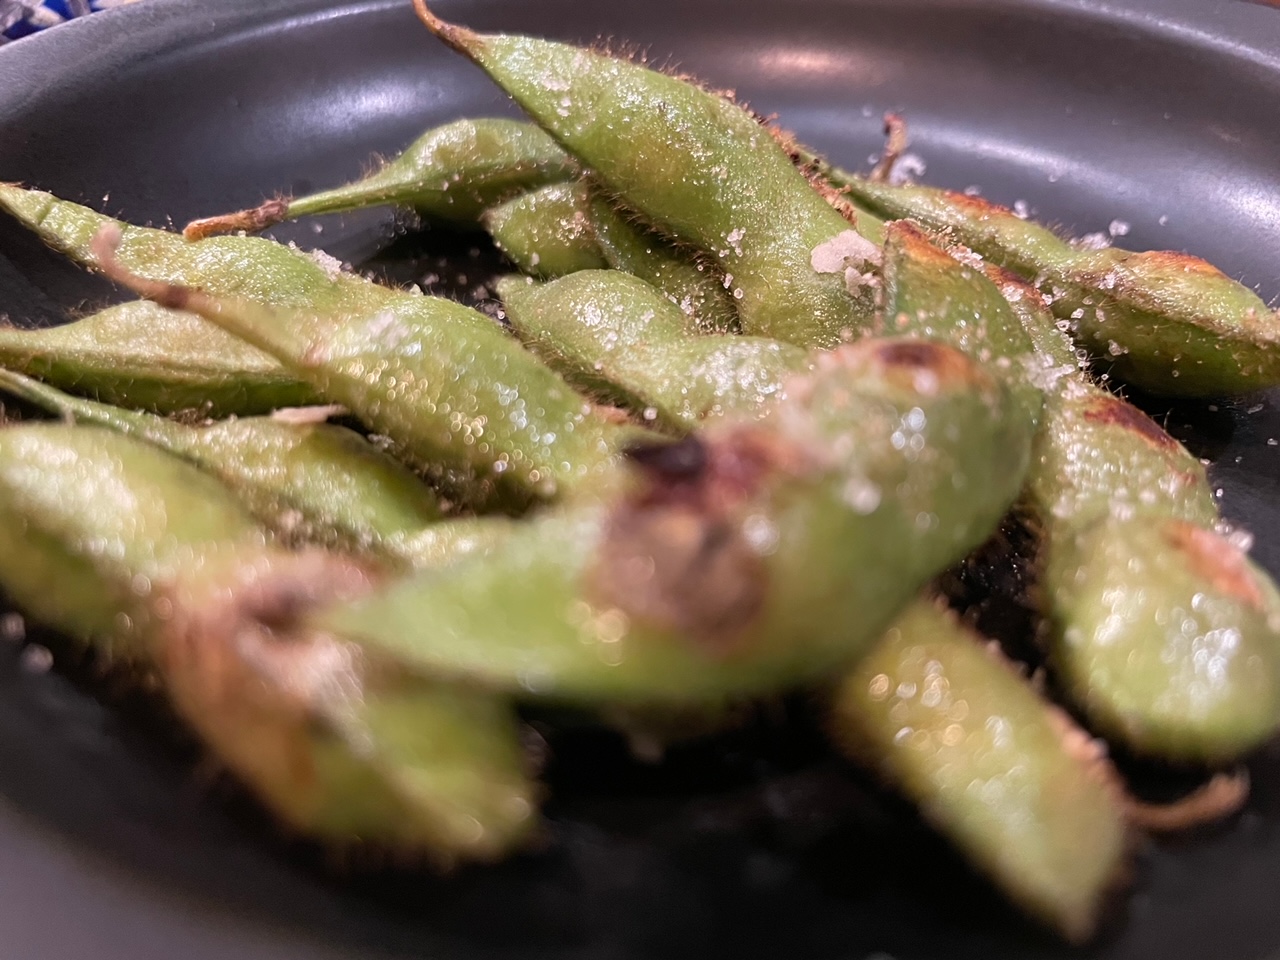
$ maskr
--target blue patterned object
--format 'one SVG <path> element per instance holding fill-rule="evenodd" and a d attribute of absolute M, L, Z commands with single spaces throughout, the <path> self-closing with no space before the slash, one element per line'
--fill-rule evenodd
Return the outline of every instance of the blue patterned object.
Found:
<path fill-rule="evenodd" d="M 0 44 L 15 40 L 40 30 L 92 12 L 128 3 L 136 0 L 0 0 Z"/>

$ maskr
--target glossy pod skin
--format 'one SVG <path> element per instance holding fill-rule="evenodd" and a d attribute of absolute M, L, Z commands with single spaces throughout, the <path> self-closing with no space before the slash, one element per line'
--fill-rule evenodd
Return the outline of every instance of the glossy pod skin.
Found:
<path fill-rule="evenodd" d="M 835 744 L 920 806 L 930 821 L 1017 902 L 1074 942 L 1090 937 L 1106 892 L 1121 882 L 1126 856 L 1126 812 L 1105 755 L 1088 755 L 1089 738 L 1038 694 L 929 597 L 913 600 L 831 694 L 830 727 Z M 614 389 L 667 409 L 685 403 L 693 376 L 682 351 L 695 346 L 715 352 L 718 341 L 749 346 L 753 338 L 693 337 L 677 313 L 664 315 L 640 281 L 610 273 L 581 273 L 538 287 L 516 279 L 499 286 L 515 328 L 529 338 L 531 313 L 538 319 L 532 342 L 553 362 L 574 364 L 616 383 Z M 935 248 L 909 223 L 887 226 L 883 326 L 954 344 L 1003 377 L 1019 407 L 1008 412 L 1030 431 L 1040 414 L 1042 395 L 1027 375 L 1041 366 L 1031 338 L 995 283 Z M 768 398 L 782 398 L 788 372 L 746 362 L 754 383 L 772 386 L 757 396 L 721 390 L 724 411 L 768 413 Z M 799 355 L 789 360 L 796 371 L 808 362 L 801 350 L 774 343 Z"/>
<path fill-rule="evenodd" d="M 0 370 L 0 389 L 67 420 L 100 426 L 147 441 L 188 461 L 220 479 L 254 517 L 285 538 L 402 560 L 421 529 L 441 519 L 442 510 L 438 495 L 401 464 L 349 429 L 324 422 L 328 410 L 299 410 L 291 416 L 240 418 L 199 425 L 179 423 L 144 412 L 127 410 L 73 397 L 11 371 Z"/>
<path fill-rule="evenodd" d="M 535 824 L 536 789 L 526 777 L 515 718 L 503 702 L 414 680 L 386 661 L 324 636 L 281 631 L 299 606 L 363 592 L 371 586 L 365 570 L 321 553 L 289 554 L 274 548 L 221 484 L 188 464 L 140 441 L 94 427 L 33 424 L 0 428 L 0 585 L 29 616 L 157 675 L 175 710 L 288 828 L 337 846 L 368 845 L 440 863 L 497 857 L 522 841 Z"/>
<path fill-rule="evenodd" d="M 0 185 L 0 203 L 43 238 L 82 263 L 110 270 L 112 278 L 169 307 L 189 309 L 276 358 L 289 373 L 308 383 L 321 398 L 345 406 L 374 432 L 387 436 L 416 464 L 440 469 L 457 495 L 479 501 L 556 497 L 604 472 L 627 432 L 610 421 L 485 315 L 451 301 L 392 290 L 341 271 L 327 272 L 314 258 L 258 237 L 216 237 L 190 244 L 174 233 L 124 225 L 44 193 Z M 119 230 L 119 243 L 104 240 Z"/>
<path fill-rule="evenodd" d="M 696 439 L 637 452 L 643 470 L 630 489 L 607 501 L 528 521 L 497 552 L 429 575 L 410 578 L 376 595 L 319 613 L 311 625 L 416 664 L 423 672 L 529 696 L 585 705 L 709 705 L 792 688 L 826 675 L 860 654 L 927 579 L 986 537 L 1015 495 L 1031 433 L 1011 417 L 1005 390 L 953 349 L 919 342 L 869 341 L 816 356 L 816 370 L 788 386 L 788 399 L 764 422 L 719 420 Z"/>
<path fill-rule="evenodd" d="M 716 334 L 737 332 L 740 326 L 736 299 L 724 282 L 720 271 L 704 257 L 695 256 L 691 249 L 677 244 L 645 227 L 638 216 L 595 192 L 590 199 L 591 222 L 596 240 L 609 266 L 613 269 L 631 274 L 653 285 L 695 321 L 700 332 Z"/>
<path fill-rule="evenodd" d="M 990 369 L 1009 387 L 1028 422 L 1038 424 L 1044 402 L 1043 379 L 1036 374 L 1040 364 L 1033 341 L 999 287 L 981 271 L 959 262 L 931 242 L 919 229 L 905 220 L 886 224 L 882 270 L 883 288 L 876 330 L 884 334 L 909 335 L 947 342 Z"/>
<path fill-rule="evenodd" d="M 500 119 L 464 119 L 427 131 L 402 154 L 368 177 L 338 188 L 290 200 L 272 200 L 252 209 L 191 222 L 183 232 L 189 240 L 238 231 L 256 232 L 282 221 L 305 215 L 342 212 L 387 204 L 415 209 L 418 213 L 462 226 L 479 219 L 523 272 L 551 278 L 587 266 L 628 270 L 663 289 L 710 330 L 727 331 L 736 326 L 737 314 L 729 294 L 706 267 L 701 268 L 663 239 L 648 233 L 577 179 L 577 165 L 548 134 L 532 124 Z"/>
<path fill-rule="evenodd" d="M 342 212 L 382 205 L 411 209 L 422 215 L 463 224 L 473 223 L 484 210 L 535 187 L 573 178 L 578 166 L 549 136 L 532 124 L 503 119 L 457 120 L 424 133 L 401 154 L 364 178 L 340 187 L 297 198 L 267 201 L 259 207 L 191 222 L 183 233 L 190 240 L 239 231 L 258 232 L 280 222 L 302 216 Z"/>
<path fill-rule="evenodd" d="M 582 270 L 605 269 L 608 265 L 597 241 L 590 217 L 590 193 L 586 185 L 579 182 L 553 184 L 528 192 L 484 212 L 481 216 L 481 222 L 496 244 L 523 273 L 540 278 L 554 278 Z"/>
<path fill-rule="evenodd" d="M 563 44 L 519 36 L 477 34 L 437 19 L 422 0 L 415 0 L 420 17 L 443 40 L 478 64 L 544 128 L 599 178 L 605 188 L 659 230 L 687 242 L 713 259 L 737 300 L 744 333 L 796 340 L 804 345 L 831 346 L 870 317 L 871 296 L 865 287 L 856 286 L 852 297 L 846 282 L 847 268 L 864 268 L 878 238 L 863 239 L 806 179 L 771 132 L 746 111 L 720 95 L 632 63 Z M 814 267 L 815 249 L 828 253 L 819 257 L 820 272 Z"/>
<path fill-rule="evenodd" d="M 1083 712 L 1091 726 L 1135 752 L 1181 763 L 1228 763 L 1261 745 L 1280 727 L 1280 603 L 1268 576 L 1223 532 L 1204 466 L 1147 416 L 1088 381 L 1040 295 L 1028 285 L 996 271 L 997 280 L 1040 346 L 1049 388 L 1043 427 L 1036 438 L 1025 503 L 1041 532 L 1037 602 L 1046 619 L 1050 657 L 1058 684 Z"/>
<path fill-rule="evenodd" d="M 1144 753 L 1181 762 L 1227 764 L 1271 739 L 1280 723 L 1280 598 L 1269 578 L 1238 547 L 1210 529 L 1156 515 L 1140 515 L 1129 521 L 1106 517 L 1073 528 L 1046 552 L 1043 587 L 1053 591 L 1052 653 L 1057 677 L 1097 730 Z"/>
<path fill-rule="evenodd" d="M 631 274 L 652 284 L 694 321 L 702 332 L 727 333 L 738 329 L 736 304 L 716 270 L 694 258 L 691 253 L 647 229 L 632 214 L 619 209 L 584 182 L 548 185 L 488 211 L 481 219 L 496 243 L 523 273 L 548 280 L 578 271 L 610 268 Z"/>
<path fill-rule="evenodd" d="M 832 698 L 829 728 L 837 744 L 914 802 L 925 816 L 1019 905 L 1075 943 L 1092 937 L 1105 896 L 1121 881 L 1128 850 L 1127 826 L 1120 788 L 1104 752 L 1059 709 L 1046 703 L 1008 663 L 942 608 L 925 601 L 914 604 L 840 682 Z"/>
<path fill-rule="evenodd" d="M 513 276 L 499 281 L 498 288 L 509 322 L 526 342 L 572 382 L 627 406 L 646 420 L 682 432 L 711 414 L 765 412 L 769 400 L 781 392 L 784 379 L 806 366 L 807 353 L 799 347 L 767 339 L 742 336 L 698 336 L 698 325 L 680 308 L 643 280 L 617 271 L 582 271 L 541 286 Z"/>
<path fill-rule="evenodd" d="M 0 328 L 0 366 L 31 375 L 57 387 L 104 402 L 168 415 L 193 411 L 205 416 L 257 415 L 283 407 L 305 406 L 318 402 L 312 387 L 286 373 L 273 358 L 189 314 L 167 310 L 144 300 L 113 306 L 62 326 L 39 329 Z"/>
<path fill-rule="evenodd" d="M 1040 587 L 1049 617 L 1051 657 L 1060 683 L 1099 730 L 1126 743 L 1132 750 L 1178 761 L 1226 763 L 1264 743 L 1280 725 L 1280 605 L 1268 577 L 1218 527 L 1217 511 L 1202 465 L 1142 414 L 1100 390 L 1073 382 L 1052 400 L 1047 427 L 1037 439 L 1028 500 L 1044 530 Z"/>
<path fill-rule="evenodd" d="M 1009 209 L 963 194 L 915 185 L 891 186 L 828 169 L 827 174 L 861 206 L 884 218 L 908 218 L 1036 284 L 1048 295 L 1054 316 L 1069 322 L 1075 338 L 1123 380 L 1158 395 L 1204 397 L 1244 394 L 1280 385 L 1280 318 L 1252 291 L 1206 262 L 1185 254 L 1166 251 L 1138 253 L 1113 248 L 1090 250 L 1076 248 L 1045 228 L 1020 218 Z"/>

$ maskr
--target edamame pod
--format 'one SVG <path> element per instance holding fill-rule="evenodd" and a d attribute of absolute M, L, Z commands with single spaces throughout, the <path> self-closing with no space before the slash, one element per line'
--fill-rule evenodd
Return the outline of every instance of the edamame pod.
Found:
<path fill-rule="evenodd" d="M 646 228 L 638 216 L 595 193 L 591 198 L 591 219 L 596 239 L 609 266 L 613 269 L 631 274 L 651 284 L 669 298 L 688 316 L 694 319 L 702 333 L 730 333 L 739 330 L 737 303 L 715 266 L 686 247 L 678 245 Z"/>
<path fill-rule="evenodd" d="M 735 303 L 724 284 L 717 281 L 718 272 L 666 238 L 649 231 L 630 214 L 621 211 L 582 182 L 551 185 L 518 198 L 486 213 L 482 219 L 498 246 L 526 274 L 551 279 L 582 270 L 611 268 L 634 275 L 658 288 L 705 332 L 729 333 L 738 327 Z"/>
<path fill-rule="evenodd" d="M 1027 684 L 928 598 L 919 598 L 898 615 L 889 631 L 839 684 L 833 702 L 833 738 L 856 759 L 880 773 L 921 807 L 928 818 L 1017 902 L 1073 940 L 1085 940 L 1093 930 L 1101 901 L 1118 877 L 1125 859 L 1125 809 L 1105 755 L 1087 755 L 1090 741 L 1064 714 L 1046 704 Z M 908 223 L 892 223 L 885 234 L 883 327 L 954 344 L 1003 378 L 1019 405 L 1008 413 L 1031 427 L 1041 412 L 1043 371 L 1030 337 L 995 283 L 937 249 Z M 523 334 L 521 295 L 534 301 L 543 348 L 549 357 L 571 358 L 607 377 L 629 391 L 643 390 L 649 402 L 677 402 L 682 395 L 680 347 L 696 345 L 714 349 L 716 339 L 742 344 L 750 338 L 693 338 L 674 317 L 652 320 L 655 307 L 636 280 L 586 272 L 537 288 L 516 280 L 506 300 L 515 325 Z M 780 395 L 784 373 L 756 369 L 759 379 L 773 378 Z"/>
<path fill-rule="evenodd" d="M 678 430 L 688 429 L 706 416 L 728 412 L 763 414 L 770 400 L 781 393 L 783 380 L 804 368 L 808 356 L 802 348 L 772 340 L 742 336 L 697 336 L 698 326 L 680 308 L 643 280 L 615 271 L 582 271 L 541 286 L 516 277 L 499 280 L 498 291 L 513 327 L 530 346 L 571 381 L 607 397 L 615 398 L 647 420 Z"/>
<path fill-rule="evenodd" d="M 167 310 L 147 301 L 137 301 L 114 306 L 61 326 L 39 329 L 0 328 L 0 366 L 29 374 L 55 386 L 105 402 L 167 414 L 193 411 L 212 417 L 268 413 L 279 408 L 311 405 L 318 401 L 311 387 L 286 373 L 275 359 L 190 314 Z"/>
<path fill-rule="evenodd" d="M 462 119 L 431 130 L 419 137 L 400 155 L 366 177 L 347 185 L 298 198 L 270 200 L 259 207 L 191 222 L 183 231 L 189 241 L 236 231 L 258 232 L 282 221 L 308 215 L 342 212 L 380 205 L 406 207 L 426 216 L 473 224 L 481 212 L 524 191 L 576 176 L 576 165 L 547 134 L 531 124 L 503 119 Z"/>
<path fill-rule="evenodd" d="M 316 614 L 311 626 L 416 663 L 422 672 L 531 696 L 576 703 L 670 706 L 708 704 L 786 689 L 820 678 L 860 654 L 927 579 L 986 537 L 1016 494 L 1030 431 L 1013 416 L 1006 391 L 962 355 L 940 344 L 873 340 L 815 356 L 815 371 L 788 386 L 788 399 L 762 422 L 718 421 L 700 437 L 637 452 L 643 476 L 610 500 L 527 521 L 497 552 L 426 576 L 411 577 L 375 595 Z"/>
<path fill-rule="evenodd" d="M 1041 534 L 1041 576 L 1035 594 L 1049 626 L 1051 657 L 1064 688 L 1097 728 L 1137 751 L 1179 761 L 1226 762 L 1264 741 L 1280 724 L 1280 611 L 1267 578 L 1216 530 L 1217 510 L 1202 464 L 1140 411 L 1086 381 L 1038 293 L 997 272 L 994 276 L 1026 332 L 1020 336 L 1008 310 L 984 309 L 978 316 L 962 311 L 961 334 L 981 331 L 994 369 L 1048 393 L 1030 467 L 1026 498 Z M 912 324 L 930 312 L 900 308 L 923 298 L 953 305 L 974 302 L 958 297 L 957 282 L 976 283 L 981 274 L 938 259 L 934 273 L 928 268 L 931 245 L 908 223 L 889 224 L 885 258 L 886 326 L 898 318 Z M 1236 585 L 1210 575 L 1215 562 L 1239 570 L 1252 606 L 1241 600 Z M 1039 364 L 1025 353 L 1031 339 L 1046 352 Z M 1144 572 L 1136 577 L 1125 564 L 1135 564 Z M 1160 555 L 1139 563 L 1146 551 Z"/>
<path fill-rule="evenodd" d="M 877 256 L 878 236 L 863 237 L 796 169 L 788 152 L 769 129 L 727 98 L 636 64 L 567 45 L 520 36 L 481 35 L 438 19 L 423 0 L 414 0 L 420 17 L 434 33 L 480 66 L 542 126 L 600 179 L 605 188 L 661 231 L 681 239 L 713 258 L 737 301 L 744 333 L 790 340 L 805 346 L 831 346 L 870 319 L 873 296 L 860 277 Z"/>
<path fill-rule="evenodd" d="M 1105 754 L 1065 713 L 1045 702 L 1013 668 L 944 609 L 923 600 L 914 604 L 840 682 L 832 701 L 830 727 L 834 740 L 906 797 L 1013 900 L 1074 943 L 1093 935 L 1103 899 L 1122 878 L 1128 846 L 1123 791 Z"/>
<path fill-rule="evenodd" d="M 961 263 L 929 241 L 919 229 L 905 220 L 886 224 L 883 260 L 883 296 L 877 328 L 887 334 L 908 334 L 947 342 L 989 368 L 1007 384 L 1030 424 L 1039 423 L 1043 403 L 1043 391 L 1035 371 L 1039 364 L 1034 344 L 1002 292 L 981 270 Z"/>
<path fill-rule="evenodd" d="M 608 264 L 597 241 L 589 215 L 589 190 L 583 183 L 557 183 L 526 193 L 488 210 L 481 215 L 481 222 L 496 244 L 521 271 L 532 276 L 554 278 L 582 270 L 607 268 Z"/>
<path fill-rule="evenodd" d="M 418 464 L 441 468 L 458 493 L 480 501 L 495 496 L 525 502 L 532 496 L 554 497 L 598 478 L 629 433 L 592 406 L 485 315 L 450 301 L 392 290 L 340 271 L 331 276 L 312 258 L 269 241 L 248 237 L 215 237 L 192 244 L 168 232 L 122 225 L 84 208 L 35 191 L 0 185 L 0 202 L 52 244 L 149 297 L 190 309 L 273 356 L 326 400 L 346 406 L 375 432 L 388 436 Z M 120 239 L 95 244 L 99 230 Z"/>
<path fill-rule="evenodd" d="M 1136 752 L 1180 762 L 1226 763 L 1261 745 L 1280 725 L 1280 604 L 1269 578 L 1223 533 L 1204 465 L 1143 413 L 1089 382 L 1055 332 L 1054 320 L 1036 291 L 1007 277 L 1002 280 L 1026 323 L 1041 330 L 1052 387 L 1033 453 L 1026 500 L 1041 531 L 1037 599 L 1047 623 L 1050 657 L 1060 684 L 1094 727 Z"/>
<path fill-rule="evenodd" d="M 445 299 L 406 296 L 385 302 L 378 313 L 339 317 L 272 311 L 246 299 L 211 297 L 193 288 L 148 281 L 123 269 L 110 252 L 115 239 L 109 227 L 96 242 L 98 261 L 111 278 L 169 308 L 189 310 L 277 357 L 286 367 L 313 384 L 321 395 L 342 405 L 422 468 L 437 471 L 439 481 L 476 503 L 495 499 L 523 507 L 531 495 L 549 499 L 613 480 L 612 467 L 621 444 L 633 435 L 627 427 L 604 415 L 479 312 Z"/>
<path fill-rule="evenodd" d="M 270 306 L 321 311 L 375 307 L 396 293 L 342 270 L 340 264 L 322 254 L 310 254 L 261 238 L 237 236 L 214 237 L 196 244 L 186 243 L 178 233 L 126 224 L 42 191 L 25 189 L 12 184 L 0 184 L 0 207 L 46 242 L 85 267 L 101 268 L 92 242 L 102 229 L 112 227 L 120 233 L 116 255 L 125 267 L 151 280 L 198 286 L 210 294 L 242 296 Z"/>
<path fill-rule="evenodd" d="M 422 528 L 441 519 L 440 497 L 409 470 L 352 430 L 324 422 L 330 410 L 291 410 L 272 417 L 239 418 L 200 425 L 179 423 L 144 412 L 126 410 L 73 397 L 11 371 L 0 370 L 0 389 L 71 421 L 99 425 L 146 441 L 191 462 L 224 482 L 255 518 L 291 540 L 316 543 L 405 560 L 403 553 Z"/>
<path fill-rule="evenodd" d="M 1193 763 L 1228 763 L 1270 739 L 1280 724 L 1280 597 L 1267 576 L 1235 545 L 1210 529 L 1150 511 L 1126 520 L 1104 515 L 1089 523 L 1073 523 L 1050 543 L 1043 564 L 1042 589 L 1051 593 L 1051 655 L 1061 684 L 1097 729 L 1143 753 Z"/>
<path fill-rule="evenodd" d="M 1201 259 L 1165 250 L 1139 253 L 1113 248 L 1093 250 L 1073 246 L 1047 229 L 1019 217 L 1012 211 L 976 197 L 922 186 L 878 183 L 830 169 L 826 173 L 860 205 L 883 217 L 912 219 L 1040 286 L 1048 296 L 1054 316 L 1070 323 L 1074 337 L 1095 356 L 1108 363 L 1117 377 L 1156 394 L 1193 397 L 1243 394 L 1280 385 L 1280 318 L 1252 291 Z"/>
<path fill-rule="evenodd" d="M 1155 514 L 1211 528 L 1218 522 L 1218 513 L 1204 465 L 1148 417 L 1124 401 L 1084 381 L 1066 380 L 1049 400 L 1049 417 L 1035 447 L 1035 465 L 1028 485 L 1029 498 L 1036 506 L 1048 536 L 1053 537 L 1056 527 L 1073 528 L 1105 515 L 1128 521 L 1141 514 Z"/>
<path fill-rule="evenodd" d="M 286 630 L 301 606 L 369 590 L 366 572 L 338 558 L 318 553 L 287 554 L 267 544 L 261 531 L 217 481 L 155 447 L 100 428 L 37 424 L 0 428 L 0 585 L 28 614 L 55 628 L 156 670 L 175 709 L 288 827 L 333 844 L 379 844 L 406 857 L 430 857 L 440 863 L 496 857 L 522 841 L 534 824 L 535 789 L 525 774 L 515 719 L 504 702 L 411 678 L 385 659 L 327 637 Z"/>

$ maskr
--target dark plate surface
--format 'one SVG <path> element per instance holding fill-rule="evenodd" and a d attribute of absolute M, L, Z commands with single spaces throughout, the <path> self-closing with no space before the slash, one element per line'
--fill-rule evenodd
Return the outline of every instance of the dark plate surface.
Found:
<path fill-rule="evenodd" d="M 568 736 L 553 767 L 552 843 L 544 853 L 441 880 L 415 874 L 325 869 L 314 853 L 281 843 L 235 794 L 203 780 L 184 749 L 155 734 L 156 714 L 97 704 L 77 674 L 32 672 L 16 646 L 0 644 L 0 954 L 7 960 L 393 957 L 630 960 L 732 956 L 741 960 L 1105 957 L 1111 960 L 1253 960 L 1280 955 L 1280 750 L 1254 762 L 1255 796 L 1241 818 L 1209 834 L 1146 848 L 1126 910 L 1094 948 L 1072 952 L 1022 923 L 902 810 L 820 755 L 808 735 L 753 730 L 711 754 L 692 748 L 655 771 L 627 762 L 618 744 Z M 1280 11 L 1230 0 L 695 0 L 458 0 L 440 11 L 480 28 L 627 40 L 742 96 L 839 161 L 860 169 L 879 144 L 879 116 L 887 107 L 906 111 L 930 183 L 971 186 L 1081 234 L 1128 222 L 1127 246 L 1189 249 L 1274 297 L 1280 290 Z M 338 3 L 321 0 L 147 0 L 0 50 L 0 179 L 24 181 L 139 222 L 170 223 L 344 180 L 436 121 L 510 110 L 480 74 L 424 33 L 403 2 Z M 1229 404 L 1147 405 L 1214 463 L 1226 514 L 1255 531 L 1257 558 L 1277 572 L 1280 568 L 1280 408 L 1280 396 Z M 109 296 L 106 286 L 67 267 L 0 220 L 0 309 L 21 323 L 46 321 Z M 390 218 L 373 214 L 285 228 L 275 235 L 361 262 L 388 241 Z"/>

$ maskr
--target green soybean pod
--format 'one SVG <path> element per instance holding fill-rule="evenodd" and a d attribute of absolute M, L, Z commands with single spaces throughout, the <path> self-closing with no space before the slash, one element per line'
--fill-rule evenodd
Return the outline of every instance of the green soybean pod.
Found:
<path fill-rule="evenodd" d="M 527 778 L 515 719 L 504 702 L 408 677 L 396 664 L 331 638 L 288 629 L 299 608 L 370 590 L 367 572 L 339 558 L 317 552 L 290 554 L 274 548 L 218 481 L 151 445 L 100 428 L 28 423 L 0 429 L 0 586 L 30 617 L 156 673 L 177 712 L 288 828 L 334 845 L 381 846 L 405 858 L 426 858 L 445 866 L 459 859 L 491 859 L 522 843 L 534 825 L 537 791 Z"/>
<path fill-rule="evenodd" d="M 497 287 L 510 323 L 531 348 L 574 383 L 625 405 L 645 420 L 678 431 L 686 430 L 710 414 L 766 412 L 788 376 L 805 368 L 808 354 L 799 347 L 763 338 L 726 335 L 700 336 L 697 322 L 655 288 L 635 277 L 616 271 L 582 271 L 541 286 L 519 278 L 503 278 Z"/>
<path fill-rule="evenodd" d="M 257 207 L 230 214 L 192 221 L 183 231 L 189 241 L 236 231 L 258 232 L 283 221 L 309 215 L 336 213 L 383 205 L 407 208 L 426 216 L 465 224 L 474 222 L 483 211 L 529 189 L 574 177 L 578 171 L 575 163 L 545 132 L 528 123 L 495 118 L 458 120 L 430 130 L 414 141 L 404 152 L 371 174 L 343 186 L 297 198 L 271 200 Z"/>
<path fill-rule="evenodd" d="M 999 287 L 978 268 L 961 263 L 932 243 L 918 228 L 905 220 L 886 224 L 883 263 L 883 291 L 877 330 L 887 334 L 909 334 L 950 343 L 987 367 L 1007 384 L 1031 424 L 1039 424 L 1044 400 L 1042 380 L 1034 374 L 1039 361 L 1033 341 Z"/>
<path fill-rule="evenodd" d="M 736 304 L 717 272 L 688 250 L 646 228 L 634 215 L 620 208 L 584 182 L 553 184 L 512 200 L 485 213 L 481 219 L 496 243 L 522 272 L 548 280 L 584 270 L 611 268 L 635 275 L 660 290 L 705 332 L 731 332 L 738 327 Z"/>
<path fill-rule="evenodd" d="M 391 301 L 376 313 L 325 317 L 268 310 L 248 299 L 211 297 L 193 288 L 149 282 L 121 268 L 111 257 L 111 233 L 103 233 L 99 259 L 111 277 L 165 306 L 192 311 L 277 357 L 289 369 L 312 383 L 321 395 L 351 411 L 373 431 L 388 438 L 403 455 L 471 502 L 524 507 L 532 496 L 549 500 L 612 482 L 615 474 L 612 468 L 621 447 L 637 431 L 606 416 L 481 313 L 446 299 L 408 296 Z"/>
<path fill-rule="evenodd" d="M 227 485 L 255 518 L 290 540 L 315 543 L 404 560 L 402 553 L 420 531 L 443 516 L 439 496 L 404 466 L 352 430 L 324 422 L 332 410 L 295 408 L 272 417 L 239 418 L 200 425 L 180 423 L 144 412 L 126 410 L 73 397 L 11 371 L 0 370 L 0 389 L 68 420 L 105 427 L 146 441 L 195 464 Z"/>
<path fill-rule="evenodd" d="M 441 39 L 478 64 L 616 196 L 663 232 L 682 239 L 714 259 L 737 302 L 744 332 L 794 341 L 803 346 L 830 346 L 869 320 L 873 299 L 870 288 L 856 281 L 876 256 L 874 223 L 865 238 L 812 187 L 771 132 L 746 111 L 724 97 L 633 63 L 562 44 L 519 36 L 477 34 L 438 19 L 422 0 L 415 0 L 419 16 Z"/>
<path fill-rule="evenodd" d="M 1045 702 L 1017 672 L 947 611 L 925 600 L 912 605 L 866 656 L 841 679 L 831 702 L 830 731 L 838 744 L 918 806 L 922 813 L 1015 902 L 1075 943 L 1092 937 L 1105 896 L 1117 885 L 1127 860 L 1129 832 L 1121 785 L 1105 756 L 1063 711 Z"/>
<path fill-rule="evenodd" d="M 1049 391 L 1043 424 L 1034 446 L 1026 502 L 1041 534 L 1037 596 L 1046 621 L 1049 653 L 1062 687 L 1093 727 L 1136 752 L 1183 763 L 1228 763 L 1260 745 L 1280 727 L 1280 604 L 1270 579 L 1223 530 L 1204 466 L 1146 415 L 1088 381 L 1038 292 L 1011 276 L 994 273 L 1046 358 L 1040 370 Z"/>
<path fill-rule="evenodd" d="M 521 195 L 486 211 L 481 216 L 481 222 L 496 244 L 521 271 L 532 276 L 551 278 L 589 269 L 602 269 L 608 266 L 596 238 L 589 214 L 589 191 L 585 184 L 575 182 L 553 184 Z"/>
<path fill-rule="evenodd" d="M 1151 513 L 1124 520 L 1109 515 L 1072 525 L 1057 538 L 1044 558 L 1042 588 L 1053 591 L 1050 626 L 1051 658 L 1063 687 L 1096 729 L 1142 753 L 1186 763 L 1228 764 L 1270 740 L 1280 726 L 1280 596 L 1268 576 L 1229 540 L 1200 525 Z"/>
<path fill-rule="evenodd" d="M 713 263 L 690 248 L 648 229 L 639 216 L 598 193 L 590 198 L 591 219 L 596 239 L 608 264 L 612 269 L 629 273 L 653 285 L 696 322 L 700 332 L 725 334 L 738 331 L 740 325 L 736 300 Z"/>
<path fill-rule="evenodd" d="M 341 271 L 331 276 L 312 258 L 258 237 L 217 237 L 189 244 L 173 233 L 127 226 L 49 195 L 0 185 L 0 201 L 47 241 L 151 299 L 191 309 L 274 357 L 327 401 L 339 403 L 361 418 L 372 431 L 388 436 L 418 465 L 439 467 L 461 497 L 527 502 L 531 497 L 562 495 L 580 483 L 596 483 L 629 432 L 592 406 L 485 315 L 450 301 L 392 290 Z"/>
<path fill-rule="evenodd" d="M 816 370 L 790 387 L 787 400 L 766 421 L 718 421 L 697 438 L 638 451 L 643 475 L 611 497 L 527 522 L 496 553 L 403 581 L 376 595 L 321 611 L 310 621 L 315 628 L 387 652 L 424 672 L 522 695 L 585 705 L 695 706 L 774 692 L 812 682 L 856 658 L 928 579 L 986 537 L 1015 496 L 1031 436 L 1010 410 L 1006 391 L 961 355 L 944 346 L 916 341 L 869 341 L 816 357 Z M 921 441 L 897 445 L 892 437 L 905 429 Z"/>
<path fill-rule="evenodd" d="M 311 387 L 286 373 L 274 358 L 190 314 L 166 310 L 146 300 L 116 305 L 60 326 L 36 329 L 0 327 L 0 366 L 36 377 L 62 389 L 109 403 L 169 414 L 191 411 L 214 417 L 263 414 L 282 407 L 308 406 L 319 401 Z"/>
<path fill-rule="evenodd" d="M 1038 602 L 1047 623 L 1051 656 L 1064 689 L 1094 726 L 1138 752 L 1182 762 L 1229 762 L 1266 739 L 1280 722 L 1276 696 L 1280 647 L 1280 611 L 1267 578 L 1215 529 L 1219 518 L 1203 465 L 1140 411 L 1088 382 L 1037 292 L 994 270 L 994 278 L 1026 332 L 1018 338 L 1008 310 L 960 311 L 963 336 L 983 335 L 990 351 L 985 361 L 1032 390 L 1048 392 L 1032 458 L 1025 500 L 1040 532 Z M 980 273 L 939 259 L 936 272 L 928 267 L 930 246 L 917 229 L 904 222 L 889 224 L 884 267 L 886 324 L 898 330 L 932 314 L 910 306 L 922 297 L 953 304 L 964 303 L 938 279 L 949 268 L 953 282 L 977 283 Z M 1213 575 L 1214 564 L 1241 572 L 1228 580 Z M 1028 341 L 1044 352 L 1039 363 L 1027 351 Z M 1000 340 L 989 337 L 997 326 L 1007 331 Z"/>
<path fill-rule="evenodd" d="M 1131 252 L 1117 248 L 1085 249 L 1071 245 L 1049 230 L 1017 216 L 1013 211 L 979 198 L 923 186 L 884 184 L 828 169 L 827 174 L 861 206 L 882 217 L 912 219 L 1040 286 L 1049 295 L 1053 315 L 1070 324 L 1074 337 L 1123 380 L 1159 395 L 1198 397 L 1244 394 L 1280 385 L 1280 318 L 1252 291 L 1202 259 L 1172 251 Z"/>

